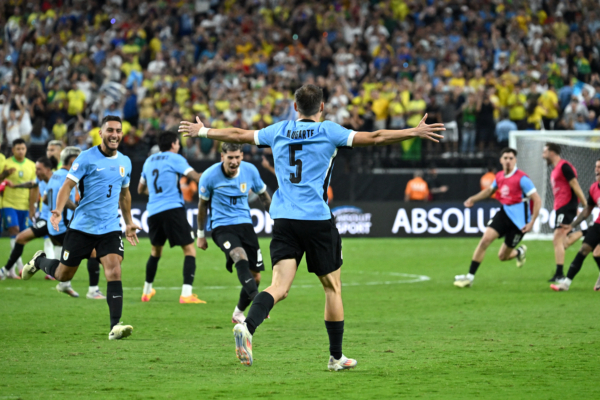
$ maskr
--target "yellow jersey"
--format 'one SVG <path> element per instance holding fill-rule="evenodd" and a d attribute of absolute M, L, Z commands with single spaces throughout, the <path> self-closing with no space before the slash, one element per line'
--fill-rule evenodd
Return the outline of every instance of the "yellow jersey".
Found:
<path fill-rule="evenodd" d="M 4 155 L 0 153 L 0 174 L 3 170 L 4 172 L 5 162 L 6 164 L 6 159 Z"/>
<path fill-rule="evenodd" d="M 102 143 L 102 139 L 99 132 L 100 132 L 100 128 L 99 127 L 95 127 L 88 132 L 89 137 L 93 138 L 92 139 L 92 146 L 94 147 L 99 145 Z"/>
<path fill-rule="evenodd" d="M 15 171 L 6 178 L 15 185 L 33 181 L 36 179 L 36 171 L 34 162 L 26 158 L 22 162 L 18 162 L 14 156 L 6 160 L 4 168 L 7 169 L 15 168 Z M 11 208 L 25 211 L 29 210 L 29 197 L 30 189 L 14 189 L 7 186 L 5 189 L 3 199 L 3 208 Z"/>

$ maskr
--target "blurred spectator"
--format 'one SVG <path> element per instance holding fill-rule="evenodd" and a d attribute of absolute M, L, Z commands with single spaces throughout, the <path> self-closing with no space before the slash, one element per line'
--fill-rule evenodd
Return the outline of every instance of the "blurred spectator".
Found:
<path fill-rule="evenodd" d="M 435 164 L 431 164 L 428 168 L 425 178 L 429 191 L 429 201 L 440 200 L 441 196 L 438 195 L 448 192 L 449 187 L 440 183 L 437 168 Z"/>
<path fill-rule="evenodd" d="M 510 120 L 508 116 L 507 112 L 503 111 L 501 115 L 502 119 L 496 124 L 495 132 L 498 145 L 501 148 L 508 147 L 509 135 L 510 131 L 514 131 L 518 130 L 516 123 Z"/>
<path fill-rule="evenodd" d="M 198 194 L 198 187 L 196 182 L 186 176 L 182 176 L 180 180 L 180 188 L 185 202 L 190 203 L 194 202 L 194 197 Z"/>
<path fill-rule="evenodd" d="M 58 117 L 52 129 L 52 132 L 54 139 L 63 141 L 64 142 L 66 138 L 67 130 L 67 125 L 63 122 L 62 117 Z"/>
<path fill-rule="evenodd" d="M 414 201 L 429 201 L 429 190 L 427 182 L 423 178 L 423 172 L 419 170 L 415 171 L 413 179 L 409 180 L 406 187 L 405 192 L 405 202 Z"/>
<path fill-rule="evenodd" d="M 470 94 L 462 107 L 462 141 L 461 150 L 462 154 L 467 155 L 474 158 L 476 130 L 475 132 L 477 99 L 474 94 Z"/>
<path fill-rule="evenodd" d="M 482 191 L 490 187 L 495 180 L 496 178 L 496 168 L 491 165 L 487 167 L 487 171 L 480 179 L 480 186 Z"/>
<path fill-rule="evenodd" d="M 457 118 L 457 110 L 456 105 L 451 94 L 446 93 L 443 98 L 443 102 L 440 111 L 441 117 L 446 129 L 443 140 L 444 144 L 445 152 L 442 156 L 445 158 L 458 157 L 459 133 Z"/>

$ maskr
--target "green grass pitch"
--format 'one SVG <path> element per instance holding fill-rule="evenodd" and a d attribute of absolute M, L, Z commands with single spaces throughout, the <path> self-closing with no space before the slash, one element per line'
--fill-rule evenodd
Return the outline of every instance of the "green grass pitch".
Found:
<path fill-rule="evenodd" d="M 459 290 L 452 285 L 454 274 L 466 273 L 476 239 L 395 240 L 391 239 L 345 239 L 343 272 L 345 315 L 344 354 L 359 361 L 356 369 L 337 373 L 327 372 L 328 342 L 323 320 L 324 295 L 316 278 L 302 264 L 288 299 L 276 306 L 254 337 L 254 367 L 241 366 L 235 357 L 231 318 L 239 293 L 237 278 L 224 269 L 224 256 L 210 240 L 208 252 L 198 252 L 194 292 L 209 303 L 201 305 L 179 305 L 183 257 L 180 249 L 165 249 L 155 283 L 158 292 L 149 304 L 140 302 L 150 244 L 145 238 L 136 249 L 127 244 L 122 276 L 125 290 L 123 321 L 134 326 L 133 336 L 120 342 L 108 341 L 108 309 L 105 301 L 86 300 L 87 276 L 85 265 L 78 272 L 72 286 L 83 296 L 75 300 L 53 290 L 56 283 L 45 281 L 41 272 L 28 282 L 7 280 L 0 283 L 0 371 L 0 399 L 124 399 L 329 398 L 386 399 L 390 398 L 599 399 L 600 345 L 598 330 L 600 294 L 592 290 L 599 272 L 590 256 L 568 293 L 552 293 L 546 280 L 552 275 L 554 262 L 551 242 L 529 242 L 528 263 L 519 271 L 513 262 L 500 263 L 496 257 L 500 242 L 491 247 L 472 288 Z M 267 267 L 261 287 L 267 287 L 271 277 L 267 240 L 260 240 Z M 24 262 L 43 245 L 39 239 L 25 247 Z M 8 257 L 9 243 L 6 239 L 0 241 L 1 263 Z M 566 252 L 569 265 L 579 244 Z M 104 293 L 106 285 L 103 277 L 100 284 Z"/>

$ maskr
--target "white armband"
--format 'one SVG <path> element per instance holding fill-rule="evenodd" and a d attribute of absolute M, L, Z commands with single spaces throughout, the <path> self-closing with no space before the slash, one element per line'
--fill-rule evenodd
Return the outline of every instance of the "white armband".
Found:
<path fill-rule="evenodd" d="M 203 230 L 198 229 L 197 232 L 197 238 L 205 238 L 205 231 Z"/>
<path fill-rule="evenodd" d="M 209 132 L 210 128 L 205 127 L 201 127 L 199 131 L 198 136 L 202 138 L 207 138 L 208 130 Z"/>

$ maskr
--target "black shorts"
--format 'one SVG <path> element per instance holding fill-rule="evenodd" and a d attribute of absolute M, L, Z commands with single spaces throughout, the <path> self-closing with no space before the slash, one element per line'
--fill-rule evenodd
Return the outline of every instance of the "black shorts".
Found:
<path fill-rule="evenodd" d="M 504 243 L 510 248 L 515 248 L 523 238 L 524 234 L 510 219 L 503 209 L 501 209 L 490 219 L 487 226 L 492 228 L 498 232 L 500 238 L 505 237 Z"/>
<path fill-rule="evenodd" d="M 593 225 L 589 226 L 583 240 L 583 243 L 587 244 L 593 249 L 598 245 L 600 244 L 600 223 L 594 223 Z"/>
<path fill-rule="evenodd" d="M 572 223 L 575 219 L 577 215 L 578 207 L 577 205 L 573 206 L 567 205 L 562 207 L 555 211 L 555 229 L 561 228 L 561 224 L 567 225 Z"/>
<path fill-rule="evenodd" d="M 47 220 L 39 219 L 30 228 L 32 231 L 35 237 L 38 238 L 48 236 L 49 232 L 48 231 L 48 224 Z"/>
<path fill-rule="evenodd" d="M 56 235 L 49 235 L 50 238 L 53 242 L 54 243 L 59 245 L 62 246 L 64 242 L 66 236 L 66 232 L 64 232 L 64 233 Z"/>
<path fill-rule="evenodd" d="M 212 230 L 212 238 L 216 245 L 219 246 L 226 256 L 226 267 L 229 272 L 232 272 L 234 263 L 229 253 L 234 248 L 242 247 L 246 253 L 252 271 L 258 272 L 264 270 L 264 264 L 257 236 L 251 223 L 241 224 L 225 226 L 220 226 Z"/>
<path fill-rule="evenodd" d="M 83 259 L 88 259 L 94 250 L 96 250 L 96 258 L 99 259 L 109 254 L 116 254 L 124 258 L 124 249 L 120 231 L 111 232 L 100 235 L 93 235 L 72 229 L 68 229 L 63 242 L 63 253 L 62 251 L 60 262 L 66 266 L 75 267 L 79 266 Z"/>
<path fill-rule="evenodd" d="M 156 214 L 148 218 L 149 233 L 150 241 L 153 246 L 163 246 L 168 238 L 170 247 L 179 246 L 185 246 L 194 242 L 194 236 L 193 231 L 188 222 L 186 214 L 186 210 L 182 207 L 166 210 Z"/>
<path fill-rule="evenodd" d="M 343 263 L 341 238 L 333 219 L 327 220 L 308 221 L 287 219 L 275 219 L 273 229 L 272 240 L 270 246 L 271 259 L 273 267 L 279 261 L 287 259 L 295 259 L 299 265 L 305 252 L 308 271 L 319 276 L 324 276 L 339 269 Z"/>

